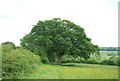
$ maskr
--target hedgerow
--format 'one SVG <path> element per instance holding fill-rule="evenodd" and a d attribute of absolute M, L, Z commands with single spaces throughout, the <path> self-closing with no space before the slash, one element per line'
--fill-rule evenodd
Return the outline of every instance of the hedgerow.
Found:
<path fill-rule="evenodd" d="M 35 68 L 36 67 L 37 67 L 40 62 L 40 57 L 37 55 L 36 55 L 33 53 L 27 50 L 22 48 L 12 49 L 13 48 L 9 45 L 3 45 L 2 48 L 2 78 L 5 79 L 19 79 L 26 78 L 24 77 L 30 74 L 28 73 L 31 73 Z"/>

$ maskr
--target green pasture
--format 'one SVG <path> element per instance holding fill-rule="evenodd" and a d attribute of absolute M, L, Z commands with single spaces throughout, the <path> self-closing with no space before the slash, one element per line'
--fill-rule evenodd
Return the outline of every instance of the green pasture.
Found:
<path fill-rule="evenodd" d="M 30 79 L 117 79 L 118 77 L 118 67 L 116 66 L 101 65 L 87 64 L 70 63 L 69 63 L 65 63 L 67 64 L 63 64 L 62 66 L 55 65 L 43 64 L 39 65 L 39 67 L 31 74 L 27 77 L 25 78 Z"/>

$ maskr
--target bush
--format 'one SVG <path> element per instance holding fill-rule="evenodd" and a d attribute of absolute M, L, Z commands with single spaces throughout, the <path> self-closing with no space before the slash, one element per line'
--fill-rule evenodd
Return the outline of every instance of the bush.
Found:
<path fill-rule="evenodd" d="M 87 63 L 92 64 L 99 64 L 99 62 L 94 59 L 89 59 L 88 58 Z"/>
<path fill-rule="evenodd" d="M 120 65 L 120 57 L 118 57 L 117 64 L 119 67 Z"/>
<path fill-rule="evenodd" d="M 86 59 L 82 58 L 80 58 L 79 61 L 79 63 L 87 63 Z"/>
<path fill-rule="evenodd" d="M 10 50 L 10 45 L 5 45 L 7 46 L 3 46 L 2 51 L 2 73 L 3 79 L 20 79 L 25 78 L 25 76 L 32 72 L 35 67 L 37 67 L 37 66 L 40 62 L 40 57 L 29 51 L 22 48 L 19 48 L 14 50 L 11 48 Z M 8 48 L 9 46 L 9 50 L 7 50 Z"/>
<path fill-rule="evenodd" d="M 74 57 L 69 55 L 66 55 L 62 57 L 62 63 L 74 63 L 75 62 L 75 58 Z"/>
<path fill-rule="evenodd" d="M 69 55 L 65 55 L 64 57 L 63 55 L 62 62 L 63 63 L 86 63 L 87 62 L 86 59 L 82 58 L 78 56 L 79 57 L 74 57 Z"/>
<path fill-rule="evenodd" d="M 102 60 L 100 64 L 107 65 L 116 65 L 116 62 L 113 60 L 103 60 L 103 62 Z"/>
<path fill-rule="evenodd" d="M 42 63 L 49 64 L 50 63 L 48 58 L 46 57 L 42 57 L 41 60 Z"/>

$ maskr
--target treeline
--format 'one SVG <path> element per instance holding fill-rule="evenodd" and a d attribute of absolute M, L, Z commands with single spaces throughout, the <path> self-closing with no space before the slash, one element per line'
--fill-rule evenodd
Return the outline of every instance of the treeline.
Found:
<path fill-rule="evenodd" d="M 118 51 L 118 47 L 100 47 L 100 51 Z"/>
<path fill-rule="evenodd" d="M 108 58 L 102 58 L 102 56 L 98 55 L 91 55 L 89 59 L 85 59 L 78 56 L 79 57 L 74 57 L 69 55 L 65 55 L 64 57 L 63 55 L 62 62 L 63 63 L 80 63 L 93 64 L 105 65 L 109 65 L 120 66 L 120 57 L 112 56 L 111 56 Z"/>

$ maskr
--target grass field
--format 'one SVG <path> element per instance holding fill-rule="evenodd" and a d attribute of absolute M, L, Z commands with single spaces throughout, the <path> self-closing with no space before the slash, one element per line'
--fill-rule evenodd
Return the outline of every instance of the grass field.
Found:
<path fill-rule="evenodd" d="M 72 63 L 68 64 L 68 63 L 66 64 L 61 65 L 63 66 L 54 65 L 42 64 L 29 76 L 25 78 L 30 79 L 117 79 L 118 77 L 118 67 L 116 66 L 99 65 L 87 64 L 82 64 Z"/>
<path fill-rule="evenodd" d="M 118 51 L 100 51 L 101 56 L 102 55 L 106 55 L 110 56 L 114 55 L 118 55 Z"/>

